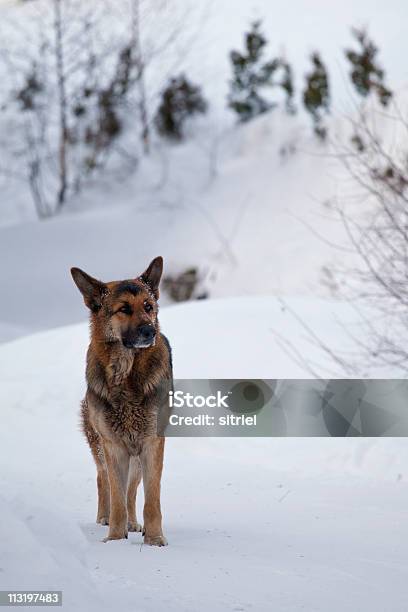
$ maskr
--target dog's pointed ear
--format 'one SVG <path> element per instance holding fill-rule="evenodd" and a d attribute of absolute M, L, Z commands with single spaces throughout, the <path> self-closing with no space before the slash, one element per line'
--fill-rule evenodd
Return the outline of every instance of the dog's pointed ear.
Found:
<path fill-rule="evenodd" d="M 157 300 L 159 296 L 159 285 L 163 270 L 163 257 L 159 256 L 152 260 L 152 261 L 144 273 L 140 277 L 149 287 L 152 291 Z"/>
<path fill-rule="evenodd" d="M 71 274 L 75 283 L 82 294 L 86 305 L 92 312 L 98 312 L 102 305 L 102 301 L 107 292 L 107 288 L 104 283 L 92 277 L 80 269 L 75 267 L 71 269 Z"/>

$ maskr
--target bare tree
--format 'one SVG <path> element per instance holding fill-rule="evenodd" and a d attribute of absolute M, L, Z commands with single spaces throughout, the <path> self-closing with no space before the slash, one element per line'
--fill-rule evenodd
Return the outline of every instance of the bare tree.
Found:
<path fill-rule="evenodd" d="M 279 339 L 287 353 L 313 375 L 329 366 L 334 376 L 406 376 L 408 372 L 408 149 L 407 144 L 408 122 L 394 98 L 386 114 L 374 98 L 370 104 L 358 107 L 356 116 L 349 120 L 351 133 L 358 136 L 350 141 L 332 143 L 335 157 L 345 169 L 348 189 L 331 204 L 345 231 L 346 243 L 337 246 L 344 251 L 344 263 L 333 268 L 340 296 L 348 303 L 353 314 L 352 323 L 338 320 L 338 324 L 348 342 L 347 351 L 329 344 L 292 309 L 285 305 L 302 328 L 311 342 L 320 349 L 325 363 L 313 363 L 283 338 Z"/>
<path fill-rule="evenodd" d="M 61 207 L 65 201 L 68 181 L 67 170 L 67 148 L 68 132 L 67 109 L 66 82 L 67 75 L 66 72 L 64 48 L 62 16 L 61 8 L 62 0 L 54 0 L 54 22 L 55 44 L 56 75 L 58 94 L 59 120 L 59 152 L 58 157 L 59 171 L 59 185 L 57 197 L 57 206 Z"/>
<path fill-rule="evenodd" d="M 138 106 L 140 114 L 141 126 L 141 137 L 145 153 L 149 153 L 150 145 L 150 130 L 148 113 L 147 108 L 147 101 L 145 81 L 145 60 L 142 48 L 141 35 L 141 29 L 140 0 L 132 0 L 131 7 L 132 44 L 135 51 L 136 61 L 138 68 L 138 75 L 137 82 L 139 95 Z"/>
<path fill-rule="evenodd" d="M 12 135 L 7 134 L 1 144 L 6 161 L 0 168 L 7 176 L 11 176 L 9 168 L 17 164 L 29 188 L 38 216 L 42 218 L 57 213 L 82 186 L 90 174 L 111 162 L 111 168 L 126 166 L 134 170 L 141 155 L 148 153 L 151 145 L 151 123 L 157 107 L 162 86 L 177 65 L 184 60 L 191 40 L 184 36 L 184 18 L 191 7 L 188 3 L 181 9 L 163 0 L 102 0 L 87 2 L 80 0 L 39 0 L 19 8 L 14 23 L 0 24 L 0 58 L 12 87 L 3 89 L 4 104 L 10 111 L 15 129 Z M 8 112 L 0 113 L 0 121 L 8 122 Z"/>
<path fill-rule="evenodd" d="M 345 53 L 352 67 L 350 78 L 362 101 L 354 103 L 354 114 L 348 118 L 349 128 L 331 144 L 332 154 L 343 168 L 347 180 L 339 190 L 341 195 L 331 202 L 345 232 L 346 244 L 338 245 L 344 253 L 343 263 L 332 268 L 339 294 L 354 311 L 354 325 L 338 322 L 349 342 L 349 350 L 345 352 L 324 342 L 317 331 L 312 329 L 294 313 L 310 340 L 319 347 L 339 376 L 372 376 L 376 373 L 407 376 L 408 372 L 408 154 L 407 140 L 408 132 L 407 108 L 401 111 L 398 100 L 384 82 L 386 76 L 377 59 L 378 49 L 364 31 L 354 30 L 353 34 L 361 48 L 357 51 L 350 50 Z M 290 353 L 311 372 L 314 364 L 296 353 L 295 347 L 286 345 Z"/>
<path fill-rule="evenodd" d="M 350 145 L 343 146 L 339 151 L 340 158 L 348 174 L 354 182 L 359 194 L 360 210 L 356 211 L 355 206 L 346 201 L 337 203 L 337 209 L 350 243 L 357 256 L 357 264 L 351 269 L 344 270 L 342 276 L 351 297 L 358 308 L 365 331 L 365 340 L 355 338 L 373 367 L 389 367 L 408 374 L 408 150 L 405 143 L 408 133 L 408 124 L 394 100 L 388 114 L 371 108 L 369 113 L 361 109 L 356 120 L 351 121 L 355 137 Z"/>
<path fill-rule="evenodd" d="M 110 11 L 109 2 L 84 4 L 81 0 L 43 0 L 33 6 L 20 22 L 8 23 L 8 32 L 12 32 L 11 41 L 2 48 L 1 56 L 8 72 L 17 75 L 15 86 L 7 92 L 6 106 L 13 107 L 16 127 L 15 137 L 4 144 L 4 151 L 26 168 L 26 178 L 39 218 L 46 217 L 59 211 L 73 193 L 77 192 L 87 175 L 105 163 L 122 129 L 125 103 L 139 77 L 135 64 L 135 52 L 127 21 L 118 24 L 117 32 L 108 38 L 103 32 Z M 27 49 L 27 38 L 31 42 Z M 127 37 L 122 34 L 127 29 Z"/>

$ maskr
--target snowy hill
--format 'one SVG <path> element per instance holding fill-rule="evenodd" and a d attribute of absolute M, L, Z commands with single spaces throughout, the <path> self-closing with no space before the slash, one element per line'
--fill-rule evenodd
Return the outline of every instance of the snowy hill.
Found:
<path fill-rule="evenodd" d="M 154 256 L 164 255 L 166 274 L 179 273 L 192 266 L 197 266 L 204 287 L 211 298 L 242 295 L 306 295 L 331 297 L 337 290 L 330 273 L 332 262 L 345 259 L 345 252 L 332 247 L 344 241 L 343 230 L 327 203 L 332 194 L 331 179 L 339 170 L 339 163 L 323 156 L 319 145 L 304 133 L 300 122 L 277 113 L 256 119 L 249 125 L 228 132 L 223 138 L 218 155 L 216 176 L 211 177 L 204 127 L 201 138 L 171 149 L 160 147 L 142 166 L 139 172 L 121 185 L 103 181 L 85 193 L 66 213 L 40 223 L 34 221 L 1 228 L 1 248 L 6 257 L 0 258 L 0 274 L 4 293 L 9 299 L 0 303 L 0 339 L 6 340 L 30 332 L 80 321 L 83 317 L 83 309 L 69 273 L 70 267 L 75 265 L 104 280 L 137 276 Z M 288 139 L 297 142 L 302 141 L 307 150 L 282 155 L 281 151 Z M 168 177 L 160 186 L 162 162 L 167 169 Z M 26 304 L 26 295 L 30 296 L 30 308 Z"/>
<path fill-rule="evenodd" d="M 408 487 L 406 483 L 408 452 L 403 439 L 178 439 L 168 439 L 163 482 L 164 527 L 170 544 L 166 549 L 143 547 L 141 535 L 130 533 L 128 541 L 102 543 L 106 528 L 95 524 L 96 492 L 94 465 L 78 427 L 78 406 L 84 391 L 84 361 L 88 332 L 85 323 L 20 339 L 0 347 L 0 399 L 3 420 L 0 435 L 3 463 L 1 472 L 0 583 L 2 589 L 63 589 L 65 611 L 86 612 L 120 609 L 124 612 L 168 610 L 188 612 L 206 610 L 265 611 L 273 608 L 282 611 L 313 610 L 342 612 L 347 609 L 402 612 L 407 608 L 406 583 L 408 576 L 406 557 Z M 283 332 L 288 322 L 275 299 L 250 298 L 183 305 L 162 310 L 162 327 L 173 343 L 176 377 L 301 376 L 300 372 L 269 334 L 272 318 Z M 333 334 L 329 313 L 320 311 L 322 329 Z M 252 318 L 255 305 L 257 314 L 252 337 L 242 335 Z M 264 365 L 254 368 L 254 353 Z M 312 308 L 303 301 L 298 308 Z"/>

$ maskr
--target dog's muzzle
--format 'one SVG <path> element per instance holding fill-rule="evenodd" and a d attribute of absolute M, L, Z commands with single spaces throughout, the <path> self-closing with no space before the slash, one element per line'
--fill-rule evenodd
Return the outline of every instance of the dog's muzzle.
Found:
<path fill-rule="evenodd" d="M 151 346 L 155 343 L 156 331 L 152 325 L 146 324 L 140 326 L 136 329 L 134 333 L 126 335 L 122 340 L 124 346 L 129 349 L 146 348 Z"/>

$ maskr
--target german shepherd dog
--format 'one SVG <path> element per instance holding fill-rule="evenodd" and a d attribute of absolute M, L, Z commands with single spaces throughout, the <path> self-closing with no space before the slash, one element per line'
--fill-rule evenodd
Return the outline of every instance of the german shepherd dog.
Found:
<path fill-rule="evenodd" d="M 90 324 L 91 336 L 87 356 L 86 374 L 87 388 L 81 411 L 82 426 L 96 464 L 98 497 L 97 523 L 110 526 L 105 541 L 127 538 L 128 531 L 143 531 L 145 544 L 163 546 L 168 544 L 163 534 L 160 498 L 160 484 L 163 464 L 164 438 L 158 435 L 157 425 L 160 403 L 168 397 L 168 391 L 172 389 L 172 364 L 170 344 L 160 331 L 158 317 L 159 284 L 163 268 L 163 259 L 157 256 L 144 273 L 134 279 L 104 283 L 93 278 L 78 268 L 71 268 L 71 274 L 90 311 Z M 136 492 L 142 476 L 145 498 L 142 529 L 136 518 Z"/>

